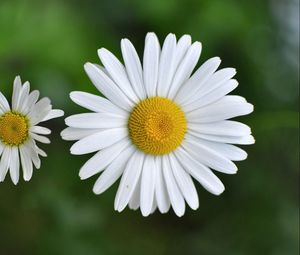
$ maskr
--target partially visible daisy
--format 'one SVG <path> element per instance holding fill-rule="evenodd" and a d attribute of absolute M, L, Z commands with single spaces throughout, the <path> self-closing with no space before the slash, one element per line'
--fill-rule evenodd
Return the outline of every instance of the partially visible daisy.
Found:
<path fill-rule="evenodd" d="M 0 168 L 0 181 L 3 182 L 8 171 L 14 184 L 17 184 L 19 180 L 20 170 L 20 165 L 22 165 L 23 173 L 23 177 L 25 181 L 29 181 L 31 179 L 33 172 L 33 165 L 38 169 L 40 168 L 41 164 L 40 156 L 47 157 L 46 153 L 37 146 L 36 141 L 43 143 L 50 143 L 50 140 L 45 136 L 50 134 L 51 130 L 47 128 L 37 125 L 42 122 L 65 115 L 62 110 L 53 110 L 50 100 L 47 98 L 43 98 L 38 101 L 39 97 L 39 91 L 36 90 L 31 92 L 29 82 L 26 82 L 22 85 L 20 77 L 18 75 L 14 81 L 12 101 L 11 107 L 4 96 L 0 91 Z"/>
<path fill-rule="evenodd" d="M 110 52 L 104 48 L 97 50 L 104 67 L 87 62 L 84 67 L 89 77 L 96 87 L 106 98 L 83 92 L 72 92 L 70 96 L 75 103 L 94 112 L 74 115 L 65 119 L 69 127 L 62 132 L 62 137 L 66 140 L 79 140 L 71 148 L 71 153 L 76 155 L 98 152 L 84 164 L 79 173 L 82 180 L 102 172 L 92 190 L 98 195 L 106 190 L 121 177 L 115 201 L 115 210 L 121 211 L 129 204 L 130 209 L 141 209 L 142 215 L 147 216 L 158 208 L 160 212 L 166 213 L 171 206 L 178 217 L 185 213 L 185 200 L 192 209 L 197 209 L 199 205 L 198 196 L 191 176 L 212 194 L 219 195 L 224 191 L 224 186 L 212 170 L 228 174 L 237 173 L 237 167 L 232 161 L 244 160 L 247 156 L 246 152 L 231 144 L 253 144 L 254 139 L 248 126 L 228 119 L 251 113 L 254 107 L 241 96 L 226 95 L 237 87 L 238 83 L 233 77 L 237 71 L 232 68 L 226 68 L 216 71 L 222 61 L 217 57 L 207 60 L 197 71 L 193 72 L 200 56 L 202 47 L 200 42 L 191 43 L 190 35 L 184 35 L 177 41 L 174 34 L 168 34 L 161 48 L 155 33 L 147 33 L 142 65 L 134 47 L 128 39 L 121 40 L 121 48 L 125 66 Z"/>

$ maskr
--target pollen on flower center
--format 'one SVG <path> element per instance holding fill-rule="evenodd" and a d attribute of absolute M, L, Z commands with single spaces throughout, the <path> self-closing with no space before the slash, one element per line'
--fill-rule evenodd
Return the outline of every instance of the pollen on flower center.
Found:
<path fill-rule="evenodd" d="M 27 118 L 21 114 L 14 112 L 8 112 L 1 116 L 0 117 L 0 139 L 4 144 L 12 146 L 18 146 L 22 144 L 27 140 L 29 131 L 29 127 Z"/>
<path fill-rule="evenodd" d="M 177 104 L 167 98 L 157 97 L 153 97 L 144 100 L 135 106 L 130 115 L 128 124 L 130 137 L 135 145 L 144 152 L 150 154 L 159 155 L 168 154 L 177 148 L 183 141 L 187 128 L 187 124 L 184 112 L 181 109 Z"/>

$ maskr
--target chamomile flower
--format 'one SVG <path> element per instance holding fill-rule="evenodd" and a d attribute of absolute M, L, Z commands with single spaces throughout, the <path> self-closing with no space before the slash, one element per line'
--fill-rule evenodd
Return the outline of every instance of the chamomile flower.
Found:
<path fill-rule="evenodd" d="M 19 180 L 20 170 L 20 165 L 22 165 L 23 173 L 23 177 L 25 181 L 29 181 L 31 179 L 33 172 L 33 165 L 38 169 L 40 168 L 41 164 L 40 156 L 47 156 L 45 152 L 37 146 L 36 142 L 46 143 L 50 143 L 50 140 L 45 136 L 51 133 L 50 129 L 37 125 L 40 123 L 58 117 L 63 116 L 63 111 L 59 110 L 53 110 L 49 98 L 43 98 L 38 101 L 39 97 L 39 93 L 37 90 L 30 92 L 30 86 L 29 82 L 26 82 L 22 85 L 20 77 L 18 75 L 14 81 L 12 101 L 12 105 L 10 106 L 7 100 L 0 91 L 0 177 L 0 181 L 3 182 L 8 172 L 14 184 L 17 184 Z"/>
<path fill-rule="evenodd" d="M 98 195 L 106 190 L 121 177 L 115 200 L 115 210 L 122 211 L 128 204 L 131 209 L 141 209 L 142 215 L 147 216 L 157 209 L 165 214 L 171 206 L 178 216 L 185 214 L 185 201 L 194 210 L 200 205 L 192 177 L 211 193 L 218 195 L 224 191 L 224 186 L 212 170 L 228 174 L 236 174 L 237 168 L 233 161 L 244 160 L 247 156 L 246 152 L 232 144 L 251 144 L 255 142 L 247 125 L 229 119 L 251 113 L 254 107 L 242 97 L 228 94 L 237 87 L 238 83 L 233 77 L 236 73 L 236 69 L 228 68 L 217 70 L 222 61 L 217 57 L 211 58 L 193 73 L 201 52 L 202 47 L 200 41 L 192 44 L 190 35 L 184 35 L 177 41 L 175 35 L 169 34 L 166 38 L 161 49 L 158 39 L 154 33 L 147 33 L 142 64 L 132 43 L 126 39 L 121 40 L 121 48 L 124 61 L 124 65 L 110 52 L 102 47 L 97 51 L 103 66 L 86 62 L 84 69 L 95 86 L 106 98 L 83 92 L 72 92 L 70 96 L 73 102 L 93 112 L 74 115 L 65 119 L 68 126 L 62 133 L 64 140 L 78 140 L 71 148 L 71 153 L 77 155 L 98 152 L 82 166 L 79 174 L 82 180 L 102 172 L 92 190 Z"/>

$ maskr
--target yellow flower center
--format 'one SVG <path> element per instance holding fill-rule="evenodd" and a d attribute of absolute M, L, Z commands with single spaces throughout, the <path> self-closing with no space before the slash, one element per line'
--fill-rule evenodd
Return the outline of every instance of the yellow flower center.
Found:
<path fill-rule="evenodd" d="M 183 141 L 187 128 L 187 122 L 184 113 L 178 105 L 172 101 L 168 99 L 160 97 L 153 97 L 144 100 L 137 104 L 130 115 L 128 124 L 130 137 L 135 145 L 141 150 L 148 154 L 159 155 L 168 154 L 177 148 Z"/>
<path fill-rule="evenodd" d="M 0 117 L 0 140 L 5 144 L 11 146 L 18 146 L 22 144 L 27 140 L 29 131 L 28 119 L 24 116 L 18 113 L 14 112 L 8 112 L 1 116 Z"/>

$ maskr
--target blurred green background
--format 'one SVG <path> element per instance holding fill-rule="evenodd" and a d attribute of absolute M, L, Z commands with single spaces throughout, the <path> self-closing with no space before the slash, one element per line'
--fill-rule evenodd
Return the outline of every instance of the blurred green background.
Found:
<path fill-rule="evenodd" d="M 51 97 L 54 107 L 66 110 L 66 116 L 83 110 L 69 100 L 68 93 L 74 89 L 98 93 L 83 71 L 83 64 L 88 61 L 99 62 L 96 50 L 104 46 L 120 57 L 119 43 L 121 38 L 127 37 L 134 42 L 138 51 L 142 56 L 145 34 L 149 31 L 155 31 L 161 40 L 171 31 L 179 37 L 185 33 L 191 34 L 193 39 L 203 42 L 203 52 L 199 64 L 216 55 L 223 60 L 222 67 L 231 66 L 238 69 L 237 78 L 240 84 L 235 93 L 244 96 L 255 105 L 255 113 L 239 119 L 251 126 L 257 142 L 254 146 L 245 147 L 250 156 L 246 161 L 238 162 L 239 172 L 234 176 L 219 175 L 226 186 L 226 191 L 219 197 L 213 196 L 197 185 L 201 207 L 196 211 L 188 209 L 184 217 L 178 219 L 172 211 L 165 216 L 158 213 L 144 219 L 139 212 L 128 210 L 120 214 L 112 210 L 117 184 L 100 196 L 93 195 L 92 190 L 96 177 L 81 182 L 78 176 L 79 167 L 91 156 L 69 156 L 70 143 L 60 140 L 59 132 L 65 127 L 62 117 L 48 123 L 53 130 L 51 146 L 42 146 L 49 155 L 42 163 L 42 168 L 35 171 L 32 179 L 28 184 L 21 180 L 18 186 L 14 186 L 8 175 L 5 182 L 0 184 L 0 255 L 61 255 L 125 254 L 136 255 L 184 254 L 191 255 L 196 254 L 213 255 L 217 254 L 240 255 L 264 254 L 281 255 L 297 254 L 299 246 L 299 210 L 298 206 L 299 154 L 299 119 L 298 104 L 299 88 L 299 0 L 250 1 L 154 0 L 150 1 L 128 0 L 85 1 L 77 0 L 0 0 L 0 89 L 7 97 L 11 97 L 13 79 L 19 73 L 24 80 L 30 80 L 32 88 L 41 90 L 41 95 Z"/>

